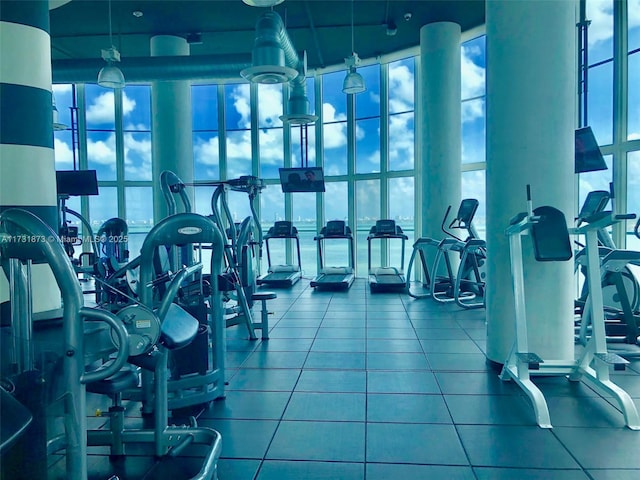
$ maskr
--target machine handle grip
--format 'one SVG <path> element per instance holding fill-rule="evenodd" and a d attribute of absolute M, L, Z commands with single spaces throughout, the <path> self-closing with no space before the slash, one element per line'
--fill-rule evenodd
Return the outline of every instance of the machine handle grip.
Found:
<path fill-rule="evenodd" d="M 81 317 L 88 318 L 106 323 L 110 326 L 117 337 L 119 346 L 116 357 L 111 364 L 106 367 L 91 372 L 87 372 L 82 375 L 80 379 L 81 383 L 86 384 L 102 380 L 111 376 L 118 372 L 125 364 L 129 356 L 129 342 L 128 333 L 120 319 L 108 311 L 94 308 L 82 307 L 79 312 Z"/>

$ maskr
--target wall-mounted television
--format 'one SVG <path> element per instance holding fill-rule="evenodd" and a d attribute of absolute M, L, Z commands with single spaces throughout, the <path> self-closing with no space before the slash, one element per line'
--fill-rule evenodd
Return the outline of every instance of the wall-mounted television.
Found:
<path fill-rule="evenodd" d="M 325 192 L 325 188 L 323 170 L 321 167 L 308 167 L 304 168 L 280 168 L 279 171 L 282 191 L 286 193 L 291 192 Z"/>
<path fill-rule="evenodd" d="M 98 195 L 98 187 L 96 170 L 60 170 L 56 172 L 57 195 L 62 196 L 75 196 Z"/>
<path fill-rule="evenodd" d="M 575 130 L 575 173 L 582 173 L 594 171 L 605 170 L 608 168 L 599 147 L 591 127 L 588 126 Z"/>

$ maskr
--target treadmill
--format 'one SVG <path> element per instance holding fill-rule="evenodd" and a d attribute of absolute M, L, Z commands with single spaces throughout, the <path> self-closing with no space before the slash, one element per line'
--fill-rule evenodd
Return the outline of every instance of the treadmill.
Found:
<path fill-rule="evenodd" d="M 317 236 L 313 239 L 317 241 L 318 255 L 320 266 L 320 274 L 310 282 L 311 287 L 322 289 L 349 289 L 355 279 L 354 269 L 355 263 L 353 238 L 351 230 L 344 221 L 338 220 L 328 221 Z M 325 240 L 338 240 L 340 239 L 347 240 L 349 253 L 348 255 L 349 265 L 345 267 L 329 267 L 325 266 L 322 250 Z"/>
<path fill-rule="evenodd" d="M 301 266 L 301 258 L 299 238 L 297 230 L 290 221 L 277 221 L 273 226 L 269 228 L 268 232 L 264 237 L 268 263 L 268 269 L 267 273 L 257 279 L 257 284 L 275 287 L 290 287 L 300 280 L 302 275 Z M 297 261 L 297 265 L 273 265 L 271 259 L 269 241 L 273 239 L 295 239 Z"/>
<path fill-rule="evenodd" d="M 377 220 L 375 225 L 371 227 L 367 240 L 368 244 L 368 279 L 371 292 L 392 291 L 404 291 L 406 288 L 406 280 L 404 275 L 405 243 L 409 238 L 404 234 L 400 226 L 396 225 L 396 221 L 389 219 Z M 389 239 L 398 239 L 402 241 L 400 267 L 380 266 L 382 267 L 372 267 L 372 240 L 377 239 L 382 241 Z"/>

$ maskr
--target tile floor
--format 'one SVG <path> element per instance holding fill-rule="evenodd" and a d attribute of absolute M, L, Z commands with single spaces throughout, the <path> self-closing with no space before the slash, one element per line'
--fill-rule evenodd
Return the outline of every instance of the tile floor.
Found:
<path fill-rule="evenodd" d="M 304 280 L 289 290 L 277 290 L 278 298 L 270 303 L 272 310 L 270 340 L 251 342 L 245 339 L 245 331 L 237 327 L 227 330 L 227 396 L 199 415 L 199 424 L 215 428 L 224 436 L 218 476 L 222 480 L 330 480 L 460 479 L 631 480 L 640 478 L 640 433 L 625 429 L 621 413 L 606 399 L 600 397 L 584 384 L 571 384 L 563 378 L 536 379 L 547 397 L 554 427 L 551 431 L 537 428 L 529 401 L 515 385 L 501 382 L 485 361 L 484 310 L 464 311 L 452 305 L 441 305 L 395 293 L 370 294 L 365 280 L 358 279 L 348 292 L 315 292 Z M 91 479 L 107 479 L 114 471 L 123 479 L 179 479 L 198 468 L 196 456 L 157 461 L 150 457 L 127 457 L 125 466 L 114 467 L 105 455 L 90 455 Z M 627 389 L 640 408 L 640 360 L 624 372 L 611 375 L 615 382 Z"/>

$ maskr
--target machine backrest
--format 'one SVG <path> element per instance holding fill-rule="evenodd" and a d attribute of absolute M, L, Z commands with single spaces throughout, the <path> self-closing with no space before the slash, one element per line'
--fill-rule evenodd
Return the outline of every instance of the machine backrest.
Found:
<path fill-rule="evenodd" d="M 572 249 L 565 217 L 562 211 L 550 206 L 542 206 L 533 210 L 534 216 L 539 216 L 539 221 L 533 224 L 531 233 L 535 257 L 537 261 L 565 261 L 572 258 Z"/>

